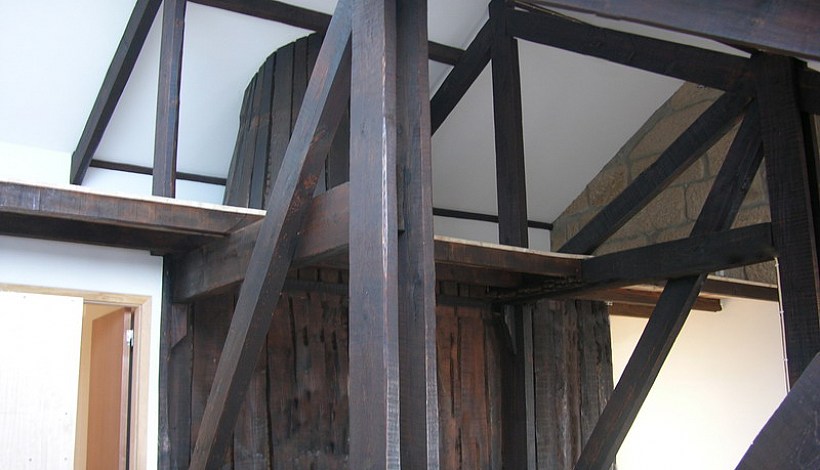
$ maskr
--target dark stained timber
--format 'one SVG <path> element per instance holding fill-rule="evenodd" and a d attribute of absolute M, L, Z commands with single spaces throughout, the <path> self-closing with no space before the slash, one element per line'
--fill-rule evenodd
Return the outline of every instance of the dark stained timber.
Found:
<path fill-rule="evenodd" d="M 108 124 L 135 64 L 153 22 L 160 6 L 161 0 L 138 0 L 135 6 L 105 77 L 77 146 L 72 155 L 70 180 L 72 184 L 81 184 L 98 145 Z"/>
<path fill-rule="evenodd" d="M 677 278 L 707 272 L 711 272 L 768 261 L 776 256 L 771 234 L 771 224 L 765 223 L 746 227 L 687 238 L 595 257 L 582 261 L 582 278 L 585 288 L 613 287 L 638 284 L 665 279 Z"/>
<path fill-rule="evenodd" d="M 701 84 L 713 88 L 728 90 L 733 88 L 742 80 L 749 78 L 748 59 L 718 52 L 593 26 L 556 15 L 521 11 L 508 11 L 507 16 L 507 26 L 511 34 L 521 39 L 594 57 L 659 74 Z"/>
<path fill-rule="evenodd" d="M 350 468 L 366 468 L 396 469 L 401 468 L 398 295 L 398 201 L 396 183 L 397 148 L 395 119 L 397 99 L 396 80 L 396 1 L 362 0 L 355 2 L 353 21 L 353 54 L 350 123 L 350 218 L 350 279 L 349 354 L 350 362 L 349 401 L 350 423 Z"/>
<path fill-rule="evenodd" d="M 761 2 L 754 0 L 724 0 L 718 3 L 708 0 L 691 0 L 684 2 L 673 0 L 652 1 L 642 0 L 622 0 L 615 2 L 604 0 L 522 0 L 521 3 L 549 6 L 591 13 L 606 17 L 636 22 L 692 34 L 733 44 L 813 59 L 820 59 L 820 31 L 817 27 L 820 22 L 820 5 L 814 0 L 793 0 L 782 2 Z"/>
<path fill-rule="evenodd" d="M 192 2 L 265 19 L 316 32 L 325 33 L 330 22 L 330 15 L 286 3 L 273 0 L 191 0 Z M 431 60 L 449 65 L 454 65 L 458 62 L 463 51 L 457 48 L 430 41 L 429 48 Z"/>
<path fill-rule="evenodd" d="M 401 192 L 403 203 L 399 210 L 403 210 L 404 230 L 398 237 L 398 307 L 399 329 L 400 417 L 401 463 L 404 468 L 438 469 L 440 464 L 439 448 L 440 444 L 437 373 L 435 271 L 433 226 L 431 136 L 427 41 L 427 0 L 398 1 L 396 15 L 397 51 L 396 75 L 398 80 L 396 101 L 397 131 L 397 162 L 401 178 L 397 183 L 397 192 Z"/>
<path fill-rule="evenodd" d="M 470 87 L 490 61 L 490 54 L 493 38 L 493 24 L 487 21 L 467 48 L 459 61 L 451 71 L 438 89 L 430 102 L 431 114 L 431 132 L 435 133 L 466 93 Z"/>
<path fill-rule="evenodd" d="M 800 101 L 803 112 L 816 115 L 820 115 L 820 72 L 802 66 L 798 73 L 798 81 L 800 89 Z"/>
<path fill-rule="evenodd" d="M 175 197 L 180 97 L 183 44 L 186 6 L 188 0 L 163 0 L 163 11 L 156 124 L 153 169 L 152 194 L 158 196 Z"/>
<path fill-rule="evenodd" d="M 820 355 L 817 355 L 811 362 L 802 375 L 758 435 L 738 465 L 736 470 L 779 469 L 810 470 L 820 467 L 820 425 L 817 415 L 820 410 Z"/>
<path fill-rule="evenodd" d="M 778 270 L 781 291 L 786 352 L 790 383 L 794 383 L 820 349 L 820 283 L 816 243 L 817 227 L 813 216 L 811 184 L 816 184 L 816 174 L 811 174 L 807 158 L 813 150 L 808 148 L 797 100 L 796 79 L 797 62 L 793 59 L 765 54 L 754 57 L 758 96 L 761 113 L 761 131 L 765 155 L 774 242 L 779 253 Z"/>
<path fill-rule="evenodd" d="M 491 63 L 493 89 L 493 114 L 494 118 L 499 242 L 505 245 L 528 247 L 526 180 L 523 135 L 520 70 L 517 40 L 507 33 L 505 18 L 511 4 L 505 0 L 494 0 L 489 4 L 490 24 L 492 28 Z M 511 325 L 511 340 L 502 348 L 501 355 L 504 366 L 502 370 L 502 453 L 504 468 L 532 469 L 536 466 L 535 419 L 533 387 L 532 340 L 532 314 L 529 309 L 518 306 L 507 306 L 504 313 Z"/>
<path fill-rule="evenodd" d="M 351 18 L 349 1 L 341 0 L 338 5 L 305 95 L 305 104 L 301 111 L 280 171 L 272 190 L 277 199 L 271 201 L 252 253 L 246 277 L 241 289 L 225 346 L 221 354 L 192 457 L 191 469 L 215 468 L 221 462 L 254 370 L 256 361 L 265 343 L 265 337 L 297 244 L 297 235 L 317 182 L 320 171 L 348 97 Z"/>
<path fill-rule="evenodd" d="M 576 470 L 609 468 L 614 461 L 617 452 L 647 396 L 707 277 L 703 274 L 676 278 L 667 283 L 607 405 L 584 447 L 576 466 Z M 758 113 L 753 104 L 738 131 L 690 235 L 695 237 L 729 229 L 756 173 L 760 163 Z"/>
<path fill-rule="evenodd" d="M 621 193 L 597 214 L 574 236 L 563 245 L 559 251 L 565 253 L 590 254 L 644 207 L 679 175 L 693 163 L 734 125 L 749 101 L 748 97 L 738 94 L 727 92 L 722 96 L 683 132 L 657 160 L 643 172 Z"/>

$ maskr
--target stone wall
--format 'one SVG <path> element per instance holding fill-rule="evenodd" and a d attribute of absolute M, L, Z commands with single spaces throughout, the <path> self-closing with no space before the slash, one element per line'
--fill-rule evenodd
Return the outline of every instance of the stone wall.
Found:
<path fill-rule="evenodd" d="M 558 249 L 600 210 L 616 196 L 646 168 L 707 108 L 720 96 L 722 92 L 686 83 L 665 103 L 652 116 L 588 185 L 574 201 L 554 223 L 551 239 L 553 250 Z M 737 130 L 736 126 L 595 252 L 601 254 L 687 237 L 697 217 Z M 761 167 L 752 185 L 735 222 L 734 227 L 770 221 L 765 178 Z M 726 270 L 727 276 L 769 283 L 776 283 L 774 262 Z"/>

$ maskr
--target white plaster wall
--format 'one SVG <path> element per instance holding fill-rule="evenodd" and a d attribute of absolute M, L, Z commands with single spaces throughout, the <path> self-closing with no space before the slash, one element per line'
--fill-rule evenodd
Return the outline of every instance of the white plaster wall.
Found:
<path fill-rule="evenodd" d="M 735 468 L 754 438 L 786 395 L 786 380 L 779 309 L 777 303 L 748 300 L 723 300 L 723 311 L 717 313 L 693 311 L 683 329 L 618 454 L 617 465 L 619 470 L 663 469 L 668 470 L 719 470 Z M 611 320 L 614 376 L 617 382 L 648 320 L 637 318 L 613 316 Z"/>
<path fill-rule="evenodd" d="M 147 460 L 149 469 L 156 469 L 157 457 L 158 407 L 158 382 L 160 309 L 162 286 L 161 278 L 162 268 L 162 259 L 140 251 L 119 249 L 0 236 L 0 283 L 19 284 L 24 285 L 145 296 L 151 297 L 151 330 L 148 386 L 149 392 L 148 402 L 149 412 L 147 427 Z"/>

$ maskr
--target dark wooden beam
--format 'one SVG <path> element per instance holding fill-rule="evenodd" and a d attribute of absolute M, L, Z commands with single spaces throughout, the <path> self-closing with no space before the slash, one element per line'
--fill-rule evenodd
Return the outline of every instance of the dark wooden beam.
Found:
<path fill-rule="evenodd" d="M 490 24 L 492 28 L 491 62 L 493 91 L 493 114 L 494 118 L 499 242 L 504 245 L 527 247 L 528 243 L 526 182 L 523 133 L 520 70 L 517 40 L 507 32 L 505 16 L 512 3 L 506 0 L 492 0 L 489 6 Z M 530 309 L 519 306 L 506 306 L 505 315 L 510 324 L 510 338 L 502 352 L 502 453 L 504 468 L 534 469 L 536 464 L 535 417 L 533 386 L 532 315 Z"/>
<path fill-rule="evenodd" d="M 575 298 L 583 300 L 590 300 L 608 302 L 624 306 L 630 306 L 641 307 L 650 309 L 650 313 L 657 303 L 662 291 L 645 290 L 626 288 L 619 288 L 585 292 L 565 297 L 562 296 L 558 298 Z M 722 310 L 721 299 L 699 296 L 694 302 L 692 309 L 713 312 L 717 312 Z"/>
<path fill-rule="evenodd" d="M 124 163 L 93 159 L 90 164 L 90 168 L 95 168 L 132 173 L 145 175 L 149 176 L 153 174 L 153 169 L 149 167 Z M 226 186 L 226 178 L 198 174 L 186 172 L 177 172 L 176 175 L 177 180 L 184 180 L 208 184 Z"/>
<path fill-rule="evenodd" d="M 802 66 L 798 72 L 798 82 L 800 90 L 800 104 L 803 112 L 816 115 L 820 115 L 820 72 Z"/>
<path fill-rule="evenodd" d="M 704 274 L 675 278 L 667 283 L 649 320 L 599 420 L 585 445 L 575 468 L 579 470 L 609 468 L 614 461 L 617 452 L 648 394 L 708 275 Z M 755 106 L 751 106 L 730 148 L 691 232 L 692 237 L 728 230 L 731 226 L 759 166 L 758 123 L 758 114 Z"/>
<path fill-rule="evenodd" d="M 331 15 L 278 1 L 272 0 L 189 0 L 196 3 L 277 22 L 311 31 L 325 33 L 330 22 Z M 454 47 L 430 41 L 429 46 L 429 58 L 434 61 L 450 65 L 456 65 L 464 51 Z"/>
<path fill-rule="evenodd" d="M 682 133 L 658 159 L 638 176 L 628 187 L 598 213 L 576 234 L 558 250 L 565 253 L 590 254 L 644 207 L 718 140 L 737 122 L 750 98 L 739 94 L 728 92 L 723 95 Z"/>
<path fill-rule="evenodd" d="M 748 60 L 740 57 L 695 47 L 594 26 L 557 15 L 512 10 L 507 13 L 507 26 L 511 34 L 521 39 L 594 57 L 659 74 L 701 84 L 713 88 L 728 90 L 735 88 L 741 81 L 749 81 Z"/>
<path fill-rule="evenodd" d="M 820 6 L 815 0 L 793 0 L 785 2 L 760 2 L 753 0 L 725 0 L 717 3 L 707 0 L 692 0 L 685 2 L 670 0 L 655 1 L 643 0 L 623 0 L 616 2 L 601 0 L 525 0 L 521 2 L 591 13 L 610 18 L 635 22 L 691 34 L 733 44 L 812 59 L 820 59 L 820 32 L 817 27 L 820 22 Z"/>
<path fill-rule="evenodd" d="M 163 9 L 159 75 L 154 154 L 152 189 L 153 196 L 175 197 L 180 97 L 185 16 L 187 0 L 163 0 Z"/>
<path fill-rule="evenodd" d="M 435 216 L 468 220 L 483 221 L 498 224 L 498 216 L 492 214 L 480 213 L 451 209 L 433 207 L 433 214 Z M 534 228 L 544 230 L 553 230 L 553 223 L 532 220 L 528 220 L 526 225 L 530 228 Z"/>
<path fill-rule="evenodd" d="M 401 468 L 400 438 L 400 413 L 398 287 L 398 200 L 396 182 L 397 149 L 396 138 L 396 2 L 389 0 L 363 0 L 355 2 L 353 18 L 353 55 L 350 118 L 350 234 L 349 381 L 350 451 L 349 462 L 351 468 Z"/>
<path fill-rule="evenodd" d="M 432 134 L 437 131 L 490 61 L 490 53 L 493 40 L 493 23 L 487 21 L 461 56 L 460 60 L 450 72 L 436 92 L 430 103 L 431 113 L 431 124 Z"/>
<path fill-rule="evenodd" d="M 398 180 L 397 185 L 404 229 L 398 236 L 398 304 L 399 346 L 401 467 L 436 469 L 440 466 L 437 350 L 436 345 L 436 277 L 434 255 L 431 137 L 427 29 L 428 8 L 427 0 L 397 1 L 396 14 L 396 63 L 397 91 L 396 103 Z"/>
<path fill-rule="evenodd" d="M 798 64 L 792 59 L 781 56 L 761 54 L 753 58 L 757 82 L 757 91 L 761 114 L 761 132 L 765 155 L 774 242 L 779 254 L 778 260 L 788 369 L 790 382 L 794 383 L 820 349 L 820 281 L 816 240 L 816 227 L 813 213 L 811 184 L 816 184 L 816 176 L 809 173 L 807 145 L 797 99 L 796 76 Z"/>
<path fill-rule="evenodd" d="M 590 258 L 582 262 L 582 283 L 585 288 L 613 287 L 640 284 L 656 280 L 677 278 L 696 274 L 714 272 L 725 269 L 773 260 L 776 254 L 772 241 L 771 224 L 763 223 L 746 227 L 687 238 Z"/>
<path fill-rule="evenodd" d="M 178 202 L 160 198 L 128 197 L 109 195 L 86 189 L 48 187 L 19 183 L 3 182 L 0 186 L 0 213 L 3 217 L 18 216 L 25 224 L 22 234 L 41 235 L 46 236 L 50 233 L 40 233 L 39 228 L 55 221 L 66 223 L 62 227 L 78 234 L 76 241 L 80 242 L 84 239 L 94 241 L 96 236 L 104 236 L 104 232 L 110 232 L 110 246 L 152 248 L 160 248 L 164 246 L 163 240 L 194 238 L 206 241 L 212 241 L 227 236 L 232 232 L 255 221 L 260 217 L 257 212 L 242 209 L 206 207 L 201 204 Z M 144 231 L 150 235 L 142 246 L 136 236 L 132 240 L 128 230 L 136 232 Z M 70 233 L 57 231 L 50 234 L 50 238 L 68 240 Z M 5 232 L 9 227 L 5 224 L 0 224 L 0 230 Z M 74 229 L 70 227 L 88 227 L 86 231 Z M 188 243 L 188 250 L 197 243 Z"/>
<path fill-rule="evenodd" d="M 90 162 L 114 111 L 131 73 L 160 6 L 161 0 L 138 0 L 135 6 L 105 77 L 90 114 L 76 148 L 72 155 L 70 182 L 74 184 L 81 184 Z"/>
<path fill-rule="evenodd" d="M 242 285 L 229 331 L 207 402 L 194 449 L 190 469 L 212 468 L 220 462 L 231 437 L 237 416 L 261 350 L 265 343 L 266 334 L 297 245 L 299 231 L 336 129 L 348 100 L 351 17 L 349 1 L 340 0 L 309 83 L 301 110 L 281 168 L 271 193 L 277 196 L 271 201 L 252 252 L 245 280 Z"/>
<path fill-rule="evenodd" d="M 813 359 L 799 379 L 757 436 L 736 468 L 737 470 L 780 469 L 811 470 L 820 467 L 820 422 L 817 418 L 820 408 L 820 354 Z"/>

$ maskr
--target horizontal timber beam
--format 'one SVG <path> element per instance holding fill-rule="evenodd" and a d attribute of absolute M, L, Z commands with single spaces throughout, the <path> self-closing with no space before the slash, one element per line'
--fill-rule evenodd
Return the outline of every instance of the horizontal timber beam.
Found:
<path fill-rule="evenodd" d="M 143 249 L 162 253 L 183 252 L 227 236 L 233 232 L 259 219 L 263 213 L 259 211 L 194 203 L 187 203 L 159 197 L 127 197 L 105 194 L 84 188 L 43 186 L 12 182 L 0 182 L 0 233 L 10 235 L 128 248 Z"/>
<path fill-rule="evenodd" d="M 581 282 L 588 287 L 631 285 L 663 279 L 668 279 L 703 273 L 707 273 L 772 260 L 776 255 L 772 240 L 771 224 L 764 223 L 755 225 L 642 247 L 594 257 L 582 261 L 582 269 Z"/>
<path fill-rule="evenodd" d="M 189 0 L 195 3 L 243 14 L 284 24 L 316 32 L 325 33 L 330 22 L 331 15 L 282 2 L 273 0 Z M 458 48 L 430 41 L 429 46 L 429 56 L 431 60 L 449 65 L 456 65 L 464 51 Z"/>
<path fill-rule="evenodd" d="M 738 56 L 594 26 L 553 14 L 509 10 L 506 15 L 507 27 L 511 34 L 521 39 L 589 56 L 718 89 L 728 90 L 738 85 L 739 81 L 748 81 L 750 77 L 748 60 Z"/>
<path fill-rule="evenodd" d="M 817 27 L 820 22 L 820 5 L 814 0 L 794 0 L 779 2 L 762 2 L 755 0 L 724 0 L 720 2 L 709 0 L 691 0 L 684 2 L 673 0 L 620 0 L 616 2 L 605 0 L 525 0 L 518 3 L 561 8 L 598 15 L 604 17 L 635 22 L 691 34 L 732 44 L 746 46 L 787 55 L 816 60 L 820 59 L 820 31 Z"/>
<path fill-rule="evenodd" d="M 507 274 L 514 273 L 561 277 L 571 277 L 579 274 L 581 257 L 536 252 L 513 247 L 467 241 L 437 236 L 435 240 L 434 251 L 439 277 L 454 280 L 473 278 L 477 283 L 493 283 L 495 279 L 505 284 L 517 281 Z M 179 258 L 175 269 L 178 274 L 174 294 L 175 301 L 186 301 L 199 296 L 218 292 L 242 282 L 259 229 L 259 222 L 247 226 L 226 238 L 196 249 Z M 294 266 L 318 264 L 328 260 L 336 261 L 336 256 L 346 252 L 348 248 L 349 209 L 348 204 L 349 184 L 345 183 L 314 198 L 307 213 L 294 258 Z"/>

